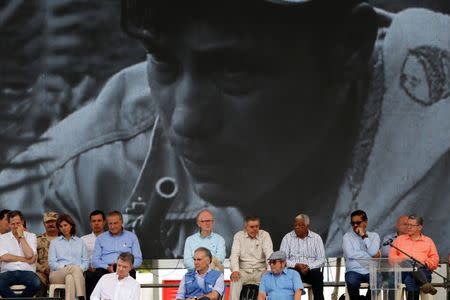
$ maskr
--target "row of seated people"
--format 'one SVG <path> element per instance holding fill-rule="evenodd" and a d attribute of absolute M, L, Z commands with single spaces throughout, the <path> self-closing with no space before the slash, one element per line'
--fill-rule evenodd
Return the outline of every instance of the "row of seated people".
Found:
<path fill-rule="evenodd" d="M 102 232 L 106 221 L 104 212 L 96 211 L 91 213 L 91 225 L 93 233 L 82 237 L 76 237 L 76 225 L 70 215 L 50 212 L 44 214 L 45 233 L 38 236 L 26 230 L 26 221 L 21 211 L 11 211 L 7 213 L 9 231 L 0 235 L 0 256 L 1 262 L 0 285 L 0 295 L 7 298 L 41 296 L 46 296 L 49 284 L 65 284 L 65 300 L 82 299 L 90 299 L 94 300 L 107 299 L 139 300 L 140 294 L 140 285 L 136 280 L 136 268 L 142 264 L 142 256 L 138 240 L 135 234 L 122 229 L 123 222 L 121 213 L 117 211 L 109 212 L 108 217 L 108 232 Z M 10 286 L 19 284 L 26 286 L 20 295 L 16 295 Z"/>
<path fill-rule="evenodd" d="M 131 252 L 135 259 L 133 267 L 137 269 L 143 261 L 137 237 L 122 228 L 122 217 L 120 212 L 114 211 L 108 214 L 108 232 L 104 233 L 105 217 L 101 211 L 95 211 L 90 214 L 92 233 L 79 239 L 75 235 L 75 225 L 69 215 L 58 215 L 52 212 L 44 214 L 44 225 L 47 231 L 38 237 L 37 248 L 37 271 L 42 287 L 38 293 L 45 293 L 48 283 L 66 283 L 66 299 L 72 299 L 76 296 L 81 297 L 90 296 L 97 282 L 103 275 L 114 272 L 113 268 L 119 254 L 123 252 Z M 273 266 L 268 263 L 273 251 L 272 241 L 268 232 L 260 229 L 260 219 L 256 217 L 246 217 L 244 229 L 235 235 L 230 255 L 231 281 L 230 299 L 255 299 L 260 295 L 266 295 L 259 285 L 261 278 Z M 286 234 L 279 249 L 286 254 L 285 266 L 297 272 L 303 282 L 311 284 L 315 299 L 323 299 L 323 276 L 321 269 L 325 262 L 325 254 L 322 238 L 309 229 L 310 221 L 308 215 L 300 214 L 295 218 L 293 231 Z M 347 261 L 345 277 L 351 299 L 358 299 L 360 282 L 369 282 L 368 271 L 358 263 L 357 259 L 385 256 L 389 255 L 392 261 L 405 260 L 404 255 L 394 249 L 389 252 L 388 245 L 380 249 L 380 239 L 378 234 L 366 231 L 368 222 L 366 213 L 359 210 L 352 213 L 350 217 L 353 230 L 345 235 L 343 241 L 344 255 Z M 431 280 L 431 269 L 436 268 L 439 258 L 433 242 L 421 233 L 423 219 L 413 216 L 401 216 L 397 224 L 397 232 L 384 238 L 391 239 L 419 259 L 427 268 L 421 268 L 417 274 L 404 274 L 404 281 L 408 291 L 408 297 L 417 298 L 420 285 L 424 291 L 435 293 L 433 286 L 425 284 Z M 211 262 L 209 269 L 223 271 L 222 263 L 225 257 L 225 241 L 220 235 L 214 232 L 214 216 L 210 210 L 201 210 L 197 216 L 199 232 L 187 238 L 185 243 L 184 264 L 188 270 L 196 269 L 195 249 L 204 248 L 210 251 Z M 76 248 L 73 244 L 79 244 L 79 260 L 76 264 L 81 268 L 71 268 L 73 257 L 67 258 L 68 254 L 74 252 Z M 8 213 L 9 228 L 20 236 L 20 226 L 10 221 L 15 217 Z M 177 299 L 186 297 L 185 286 L 181 284 Z M 25 289 L 23 297 L 35 292 Z M 84 285 L 83 270 L 86 284 L 86 293 L 84 293 Z M 3 294 L 3 289 L 0 285 L 0 292 L 4 297 L 10 294 Z M 21 223 L 25 222 L 24 217 L 20 215 Z M 132 268 L 131 275 L 135 278 L 135 272 Z M 25 237 L 29 234 L 22 231 Z M 224 291 L 218 292 L 220 297 Z M 291 291 L 293 296 L 297 291 Z M 0 213 L 3 222 L 4 216 Z M 69 277 L 71 282 L 66 282 Z"/>

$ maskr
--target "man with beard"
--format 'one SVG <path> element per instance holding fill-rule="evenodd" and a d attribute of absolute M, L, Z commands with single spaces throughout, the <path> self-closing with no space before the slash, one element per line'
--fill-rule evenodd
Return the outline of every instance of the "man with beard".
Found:
<path fill-rule="evenodd" d="M 273 210 L 274 198 L 280 208 L 298 206 L 314 220 L 316 232 L 324 237 L 328 255 L 340 255 L 342 237 L 349 228 L 347 217 L 354 209 L 363 208 L 369 211 L 376 231 L 384 236 L 405 208 L 420 211 L 430 220 L 429 228 L 441 250 L 448 249 L 450 195 L 447 183 L 450 177 L 449 161 L 450 135 L 449 67 L 448 17 L 423 10 L 410 10 L 394 15 L 385 14 L 358 0 L 335 1 L 303 0 L 202 1 L 195 5 L 185 2 L 175 5 L 160 1 L 123 0 L 123 24 L 127 32 L 141 40 L 148 54 L 147 62 L 130 67 L 113 77 L 106 85 L 96 100 L 70 116 L 43 135 L 49 140 L 32 146 L 14 161 L 51 156 L 54 160 L 27 171 L 5 170 L 0 178 L 1 183 L 13 182 L 28 176 L 47 175 L 47 180 L 1 196 L 0 205 L 24 207 L 32 214 L 44 207 L 71 212 L 86 231 L 88 224 L 81 212 L 101 209 L 106 211 L 120 207 L 125 216 L 125 226 L 141 236 L 143 252 L 149 257 L 181 257 L 185 238 L 196 231 L 195 216 L 200 209 L 208 208 L 217 216 L 215 229 L 230 242 L 243 214 L 258 214 L 270 230 L 274 243 L 278 244 L 291 221 L 283 209 Z"/>

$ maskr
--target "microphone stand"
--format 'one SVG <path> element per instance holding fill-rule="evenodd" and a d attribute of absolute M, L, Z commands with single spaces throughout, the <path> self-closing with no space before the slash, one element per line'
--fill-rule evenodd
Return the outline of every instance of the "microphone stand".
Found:
<path fill-rule="evenodd" d="M 390 240 L 389 243 L 390 246 L 405 255 L 410 259 L 411 259 L 413 263 L 412 264 L 413 272 L 417 271 L 416 270 L 417 265 L 421 266 L 425 268 L 443 279 L 444 283 L 444 287 L 448 292 L 449 285 L 449 281 L 446 277 L 435 271 L 430 269 L 427 265 L 422 263 L 411 255 L 407 253 L 393 244 L 393 240 Z"/>

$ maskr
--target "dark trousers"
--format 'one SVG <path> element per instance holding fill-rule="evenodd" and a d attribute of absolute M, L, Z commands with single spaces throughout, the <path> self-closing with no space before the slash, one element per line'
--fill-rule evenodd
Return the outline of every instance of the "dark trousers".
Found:
<path fill-rule="evenodd" d="M 34 272 L 30 271 L 7 271 L 0 274 L 0 295 L 4 298 L 30 297 L 33 297 L 40 288 L 41 285 L 39 277 Z M 17 295 L 9 288 L 13 285 L 25 285 L 26 287 L 22 294 Z"/>
<path fill-rule="evenodd" d="M 303 282 L 310 284 L 311 284 L 313 292 L 314 298 L 314 300 L 324 300 L 323 291 L 323 275 L 322 271 L 318 268 L 314 269 L 310 269 L 306 274 L 299 273 Z"/>
<path fill-rule="evenodd" d="M 89 270 L 85 272 L 85 279 L 86 295 L 86 299 L 90 299 L 90 297 L 96 285 L 102 276 L 109 273 L 106 269 L 100 268 L 96 268 L 94 272 L 89 271 Z M 130 276 L 136 279 L 136 272 L 133 268 L 130 272 Z"/>
<path fill-rule="evenodd" d="M 419 300 L 420 288 L 424 283 L 431 282 L 431 271 L 424 268 L 419 268 L 414 272 L 402 272 L 402 280 L 405 285 L 407 293 L 407 300 Z"/>
<path fill-rule="evenodd" d="M 365 298 L 360 296 L 359 291 L 361 282 L 362 283 L 369 283 L 370 278 L 368 274 L 361 274 L 356 272 L 350 271 L 345 273 L 345 280 L 348 292 L 349 295 L 351 300 L 355 300 L 363 298 Z M 371 299 L 370 289 L 368 289 L 365 299 Z"/>

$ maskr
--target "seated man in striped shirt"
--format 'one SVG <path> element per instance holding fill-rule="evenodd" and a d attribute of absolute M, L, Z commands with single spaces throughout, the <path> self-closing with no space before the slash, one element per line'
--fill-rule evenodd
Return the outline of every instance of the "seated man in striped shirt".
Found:
<path fill-rule="evenodd" d="M 323 300 L 323 274 L 320 269 L 325 262 L 325 256 L 324 245 L 321 236 L 309 230 L 310 218 L 305 214 L 299 214 L 294 221 L 294 230 L 285 235 L 281 243 L 280 250 L 284 251 L 287 255 L 287 267 L 292 268 L 298 271 L 303 282 L 311 284 L 315 300 Z"/>

